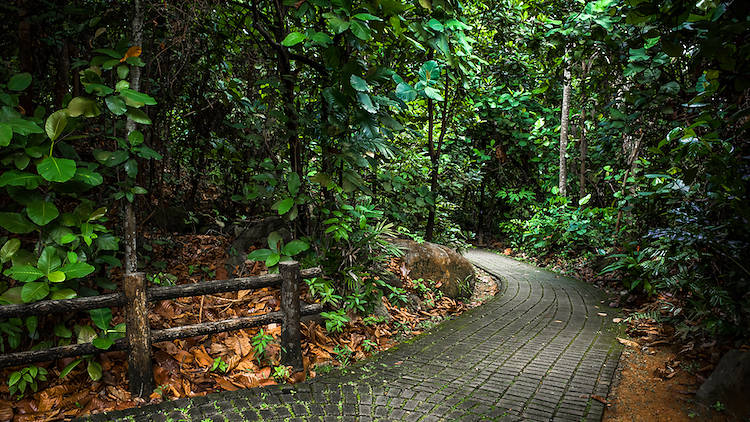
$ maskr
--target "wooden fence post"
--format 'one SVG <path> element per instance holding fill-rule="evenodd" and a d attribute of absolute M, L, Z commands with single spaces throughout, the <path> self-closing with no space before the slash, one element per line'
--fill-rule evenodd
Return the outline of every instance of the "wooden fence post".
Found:
<path fill-rule="evenodd" d="M 151 354 L 151 332 L 148 317 L 147 298 L 144 273 L 127 273 L 125 277 L 124 289 L 126 298 L 126 334 L 129 345 L 128 370 L 129 390 L 133 396 L 142 397 L 148 397 L 154 389 Z"/>
<path fill-rule="evenodd" d="M 293 372 L 304 371 L 301 348 L 300 315 L 300 278 L 299 263 L 295 261 L 287 261 L 279 263 L 280 273 L 283 279 L 281 289 L 281 310 L 283 315 L 281 341 L 282 354 L 281 359 L 282 364 L 293 368 Z"/>

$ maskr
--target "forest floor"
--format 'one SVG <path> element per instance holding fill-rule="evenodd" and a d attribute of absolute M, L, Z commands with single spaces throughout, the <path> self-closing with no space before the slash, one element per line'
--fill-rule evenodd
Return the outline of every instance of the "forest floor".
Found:
<path fill-rule="evenodd" d="M 260 329 L 249 329 L 154 344 L 154 372 L 157 389 L 148 400 L 131 397 L 127 387 L 127 355 L 123 352 L 102 353 L 99 358 L 103 370 L 101 379 L 91 382 L 84 362 L 62 379 L 58 378 L 60 372 L 74 359 L 62 359 L 57 362 L 41 364 L 49 371 L 48 380 L 34 393 L 28 392 L 21 400 L 9 397 L 6 383 L 0 384 L 0 421 L 24 422 L 29 421 L 68 420 L 86 415 L 188 397 L 198 397 L 215 391 L 231 391 L 288 382 L 295 383 L 352 363 L 394 346 L 399 342 L 420 334 L 444 319 L 458 315 L 482 303 L 497 292 L 497 285 L 487 274 L 481 275 L 473 297 L 465 302 L 435 296 L 433 291 L 419 293 L 398 261 L 393 259 L 388 268 L 401 279 L 409 295 L 418 297 L 417 306 L 405 307 L 394 306 L 384 298 L 382 303 L 389 316 L 382 318 L 366 318 L 350 313 L 351 320 L 340 333 L 328 333 L 320 319 L 303 320 L 303 356 L 305 371 L 284 377 L 274 373 L 279 366 L 279 341 L 281 328 L 278 323 L 263 327 L 264 333 L 273 337 L 261 355 L 252 343 Z M 162 283 L 175 279 L 178 284 L 198 282 L 203 279 L 221 279 L 233 276 L 257 275 L 266 272 L 264 264 L 247 261 L 231 274 L 225 268 L 230 237 L 220 235 L 205 235 L 159 236 L 146 236 L 144 243 L 148 256 L 151 283 Z M 280 300 L 278 289 L 266 289 L 193 297 L 155 303 L 150 310 L 151 327 L 155 329 L 261 314 L 279 310 Z M 123 321 L 123 314 L 115 308 L 113 325 Z M 0 372 L 0 378 L 5 379 L 17 368 L 8 368 Z M 314 302 L 304 285 L 304 300 Z"/>
<path fill-rule="evenodd" d="M 542 267 L 577 278 L 599 287 L 607 293 L 611 301 L 609 305 L 621 308 L 624 316 L 613 321 L 625 325 L 625 336 L 617 339 L 626 346 L 621 356 L 615 382 L 607 398 L 603 422 L 649 422 L 710 421 L 722 422 L 731 420 L 719 404 L 712 407 L 696 402 L 695 394 L 702 383 L 708 377 L 727 347 L 714 341 L 697 344 L 682 337 L 676 332 L 675 327 L 663 321 L 663 317 L 671 307 L 680 305 L 680 300 L 668 294 L 655 295 L 649 298 L 633 295 L 623 290 L 614 274 L 601 275 L 590 263 L 582 259 L 572 260 L 557 256 L 536 257 L 509 248 L 500 242 L 493 242 L 492 247 L 505 255 L 533 263 Z"/>

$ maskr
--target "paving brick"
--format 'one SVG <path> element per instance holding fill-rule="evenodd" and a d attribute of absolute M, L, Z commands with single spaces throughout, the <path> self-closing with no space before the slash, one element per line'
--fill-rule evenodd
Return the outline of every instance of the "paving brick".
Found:
<path fill-rule="evenodd" d="M 486 251 L 472 250 L 465 255 L 483 270 L 502 278 L 498 295 L 480 307 L 441 324 L 413 342 L 380 354 L 343 372 L 338 370 L 293 386 L 273 387 L 217 393 L 202 398 L 186 399 L 83 418 L 92 422 L 160 421 L 173 420 L 222 422 L 238 420 L 289 421 L 377 420 L 430 421 L 456 420 L 543 421 L 600 421 L 604 407 L 599 403 L 589 403 L 589 394 L 607 395 L 621 350 L 609 321 L 589 317 L 601 311 L 613 316 L 618 312 L 601 305 L 602 294 L 593 287 Z"/>

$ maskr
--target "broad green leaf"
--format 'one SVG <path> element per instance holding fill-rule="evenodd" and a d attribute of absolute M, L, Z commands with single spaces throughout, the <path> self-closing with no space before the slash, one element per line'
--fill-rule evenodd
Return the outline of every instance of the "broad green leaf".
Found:
<path fill-rule="evenodd" d="M 248 259 L 254 261 L 264 261 L 273 253 L 271 250 L 267 249 L 258 249 L 253 251 L 248 255 Z"/>
<path fill-rule="evenodd" d="M 276 265 L 277 265 L 281 258 L 280 254 L 276 253 L 272 253 L 266 260 L 265 263 L 266 267 L 272 267 Z"/>
<path fill-rule="evenodd" d="M 444 32 L 444 25 L 434 18 L 431 18 L 426 24 L 426 26 L 438 32 Z"/>
<path fill-rule="evenodd" d="M 428 11 L 432 11 L 432 4 L 431 0 L 419 0 L 419 4 L 424 8 L 430 10 Z"/>
<path fill-rule="evenodd" d="M 100 111 L 97 104 L 94 100 L 88 98 L 82 97 L 74 97 L 69 103 L 67 107 L 67 112 L 70 117 L 77 117 L 82 116 L 87 117 L 94 117 L 99 115 Z"/>
<path fill-rule="evenodd" d="M 283 46 L 290 47 L 300 43 L 300 42 L 304 41 L 306 37 L 304 34 L 297 32 L 293 32 L 289 34 L 285 37 L 285 38 L 281 43 Z"/>
<path fill-rule="evenodd" d="M 269 247 L 272 251 L 278 252 L 280 249 L 283 239 L 280 233 L 276 231 L 269 233 L 267 240 Z"/>
<path fill-rule="evenodd" d="M 294 256 L 304 251 L 309 250 L 310 246 L 307 242 L 300 240 L 293 240 L 284 246 L 282 250 L 282 254 L 289 256 Z"/>
<path fill-rule="evenodd" d="M 44 201 L 33 201 L 27 205 L 26 209 L 28 217 L 36 224 L 40 226 L 43 226 L 49 223 L 59 216 L 59 212 L 56 206 L 52 202 Z"/>
<path fill-rule="evenodd" d="M 45 125 L 45 129 L 46 133 L 50 140 L 55 141 L 62 133 L 67 125 L 67 121 L 68 113 L 66 110 L 58 110 L 50 115 L 47 119 Z"/>
<path fill-rule="evenodd" d="M 288 174 L 287 179 L 288 190 L 292 196 L 296 196 L 299 190 L 301 184 L 299 176 L 296 172 L 292 172 Z"/>
<path fill-rule="evenodd" d="M 44 133 L 44 131 L 35 123 L 31 121 L 20 118 L 11 118 L 4 123 L 8 125 L 13 129 L 13 132 L 22 135 L 27 135 L 37 133 Z"/>
<path fill-rule="evenodd" d="M 21 186 L 30 189 L 36 189 L 43 180 L 39 175 L 15 170 L 10 170 L 0 175 L 0 187 L 9 186 Z"/>
<path fill-rule="evenodd" d="M 19 239 L 15 238 L 12 238 L 5 242 L 5 243 L 0 250 L 0 263 L 3 264 L 9 261 L 16 252 L 20 249 L 21 243 Z"/>
<path fill-rule="evenodd" d="M 97 327 L 103 330 L 109 329 L 109 325 L 112 318 L 112 312 L 110 308 L 99 308 L 88 311 L 92 319 L 92 320 Z"/>
<path fill-rule="evenodd" d="M 106 350 L 110 348 L 114 343 L 114 340 L 107 336 L 102 336 L 104 337 L 99 337 L 93 340 L 92 344 L 99 349 Z"/>
<path fill-rule="evenodd" d="M 127 110 L 127 107 L 124 100 L 118 96 L 109 96 L 105 98 L 105 103 L 108 109 L 114 114 L 119 116 L 125 114 Z"/>
<path fill-rule="evenodd" d="M 396 90 L 396 96 L 400 99 L 406 102 L 414 101 L 417 97 L 418 93 L 414 88 L 405 82 L 402 82 L 397 85 Z"/>
<path fill-rule="evenodd" d="M 120 90 L 120 95 L 131 102 L 128 103 L 129 106 L 138 107 L 144 105 L 156 105 L 157 103 L 155 99 L 147 94 L 143 93 L 127 88 Z"/>
<path fill-rule="evenodd" d="M 129 108 L 126 113 L 127 117 L 137 123 L 149 125 L 152 123 L 150 118 L 143 111 L 133 108 Z"/>
<path fill-rule="evenodd" d="M 78 262 L 74 263 L 69 263 L 62 267 L 60 271 L 64 272 L 68 280 L 69 279 L 73 279 L 85 277 L 94 272 L 95 271 L 95 267 L 89 264 L 82 262 Z"/>
<path fill-rule="evenodd" d="M 95 331 L 91 326 L 87 325 L 82 327 L 78 333 L 76 340 L 77 344 L 89 343 L 98 336 Z"/>
<path fill-rule="evenodd" d="M 128 139 L 131 145 L 133 146 L 137 146 L 143 143 L 144 141 L 144 136 L 142 132 L 138 130 L 135 130 L 129 134 L 128 135 Z"/>
<path fill-rule="evenodd" d="M 15 265 L 10 268 L 3 273 L 15 280 L 27 283 L 34 281 L 44 276 L 46 274 L 35 267 L 30 265 L 25 265 L 17 266 Z"/>
<path fill-rule="evenodd" d="M 368 94 L 361 92 L 357 92 L 357 97 L 361 106 L 365 110 L 370 113 L 377 113 L 377 108 L 372 102 L 371 98 Z"/>
<path fill-rule="evenodd" d="M 29 333 L 32 334 L 36 332 L 38 325 L 38 317 L 36 316 L 31 316 L 26 318 L 25 319 L 25 324 Z"/>
<path fill-rule="evenodd" d="M 28 165 L 31 159 L 28 155 L 19 153 L 14 155 L 14 164 L 18 170 L 24 170 Z M 32 188 L 30 189 L 34 189 L 36 188 Z"/>
<path fill-rule="evenodd" d="M 101 174 L 86 168 L 78 168 L 75 175 L 73 180 L 76 180 L 82 182 L 91 186 L 97 186 L 103 184 L 103 177 Z"/>
<path fill-rule="evenodd" d="M 351 17 L 354 19 L 358 19 L 364 21 L 382 21 L 382 19 L 376 16 L 374 16 L 368 13 L 358 13 Z"/>
<path fill-rule="evenodd" d="M 115 90 L 118 92 L 123 91 L 121 90 L 125 89 L 129 88 L 130 84 L 129 81 L 125 80 L 120 80 L 122 81 L 117 82 L 115 86 Z"/>
<path fill-rule="evenodd" d="M 8 381 L 8 386 L 13 386 L 15 385 L 21 380 L 22 374 L 20 371 L 16 371 L 11 374 Z"/>
<path fill-rule="evenodd" d="M 286 198 L 280 201 L 279 200 L 277 207 L 279 215 L 281 215 L 285 214 L 291 209 L 294 204 L 294 199 L 292 198 Z"/>
<path fill-rule="evenodd" d="M 61 324 L 56 324 L 53 329 L 54 334 L 59 337 L 64 338 L 71 338 L 72 336 L 72 331 L 66 327 L 65 326 L 64 324 L 60 323 Z"/>
<path fill-rule="evenodd" d="M 127 151 L 122 150 L 110 151 L 106 151 L 97 149 L 93 151 L 94 158 L 102 164 L 108 167 L 113 167 L 123 163 L 129 158 Z"/>
<path fill-rule="evenodd" d="M 338 34 L 342 33 L 347 30 L 350 26 L 350 22 L 346 21 L 337 15 L 331 14 L 325 14 L 324 16 L 326 17 L 329 24 L 335 33 Z"/>
<path fill-rule="evenodd" d="M 105 96 L 110 94 L 114 92 L 113 89 L 105 85 L 97 83 L 89 83 L 84 85 L 86 93 L 90 94 L 94 94 L 98 96 Z"/>
<path fill-rule="evenodd" d="M 129 66 L 122 64 L 124 65 L 119 65 L 116 70 L 119 78 L 123 79 L 127 78 L 128 75 L 130 70 Z"/>
<path fill-rule="evenodd" d="M 99 219 L 105 215 L 106 215 L 107 209 L 106 207 L 101 207 L 91 212 L 93 213 L 91 213 L 88 217 L 88 221 L 93 221 Z"/>
<path fill-rule="evenodd" d="M 76 366 L 80 364 L 83 360 L 84 359 L 80 358 L 75 360 L 66 366 L 60 373 L 59 378 L 63 378 L 69 374 Z"/>
<path fill-rule="evenodd" d="M 452 30 L 466 30 L 471 29 L 471 27 L 463 22 L 456 19 L 449 19 L 449 20 L 445 22 L 444 26 Z"/>
<path fill-rule="evenodd" d="M 350 29 L 355 36 L 360 39 L 366 41 L 370 40 L 372 37 L 370 29 L 366 23 L 359 21 L 350 21 Z"/>
<path fill-rule="evenodd" d="M 13 130 L 11 126 L 5 123 L 0 123 L 0 147 L 4 147 L 9 145 L 13 134 Z"/>
<path fill-rule="evenodd" d="M 87 371 L 89 376 L 92 381 L 98 381 L 102 376 L 102 369 L 101 365 L 97 362 L 93 360 L 90 360 L 87 366 Z"/>
<path fill-rule="evenodd" d="M 0 295 L 0 304 L 22 304 L 23 302 L 21 297 L 22 287 L 18 286 L 9 289 L 4 292 Z"/>
<path fill-rule="evenodd" d="M 58 283 L 62 282 L 66 280 L 66 276 L 64 272 L 57 270 L 59 271 L 54 271 L 48 274 L 47 277 L 50 282 L 54 283 Z"/>
<path fill-rule="evenodd" d="M 350 83 L 353 88 L 357 91 L 364 92 L 369 92 L 370 88 L 366 81 L 362 78 L 358 76 L 354 75 L 350 75 Z"/>
<path fill-rule="evenodd" d="M 317 44 L 322 46 L 326 46 L 331 45 L 332 41 L 331 37 L 327 34 L 322 32 L 315 32 L 310 38 L 311 41 Z"/>
<path fill-rule="evenodd" d="M 117 251 L 119 248 L 119 238 L 111 234 L 104 234 L 98 236 L 96 240 L 96 246 L 99 251 L 106 251 L 104 250 Z"/>
<path fill-rule="evenodd" d="M 31 74 L 24 72 L 25 73 L 14 74 L 9 80 L 7 86 L 9 90 L 14 91 L 22 91 L 29 87 L 30 83 L 31 85 L 32 78 Z"/>
<path fill-rule="evenodd" d="M 431 60 L 424 63 L 421 67 L 419 71 L 419 76 L 421 80 L 429 85 L 432 82 L 439 80 L 440 76 L 441 70 L 439 66 L 436 61 Z"/>
<path fill-rule="evenodd" d="M 49 285 L 45 282 L 35 282 L 26 283 L 22 288 L 21 297 L 24 303 L 27 303 L 39 301 L 43 299 L 48 295 L 49 291 Z"/>
<path fill-rule="evenodd" d="M 50 232 L 50 236 L 56 243 L 60 245 L 64 245 L 73 241 L 77 238 L 76 237 L 70 228 L 62 226 L 58 226 Z"/>
<path fill-rule="evenodd" d="M 71 299 L 77 297 L 77 293 L 73 290 L 69 288 L 58 290 L 51 293 L 50 297 L 52 300 L 56 300 Z"/>
<path fill-rule="evenodd" d="M 60 257 L 58 256 L 56 248 L 52 246 L 48 246 L 43 249 L 37 262 L 37 268 L 44 273 L 47 274 L 58 269 L 60 267 L 61 263 Z"/>
<path fill-rule="evenodd" d="M 25 217 L 18 213 L 0 212 L 0 227 L 1 227 L 10 232 L 16 234 L 24 234 L 35 230 L 37 227 Z"/>
<path fill-rule="evenodd" d="M 76 172 L 76 164 L 74 160 L 53 157 L 51 156 L 46 158 L 37 164 L 37 172 L 46 180 L 54 182 L 65 182 L 73 178 Z"/>

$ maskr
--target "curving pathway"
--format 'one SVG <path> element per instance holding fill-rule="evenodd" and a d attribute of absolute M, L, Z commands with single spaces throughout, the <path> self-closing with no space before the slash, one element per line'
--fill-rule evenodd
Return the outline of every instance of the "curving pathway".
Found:
<path fill-rule="evenodd" d="M 429 332 L 347 370 L 338 371 L 296 385 L 217 393 L 198 398 L 184 399 L 90 417 L 89 421 L 298 421 L 313 420 L 374 421 L 469 421 L 488 420 L 511 421 L 601 421 L 604 405 L 593 397 L 606 398 L 621 351 L 611 319 L 616 312 L 602 304 L 602 294 L 592 286 L 487 251 L 471 250 L 465 254 L 476 265 L 503 280 L 498 295 L 483 305 L 440 325 Z"/>

